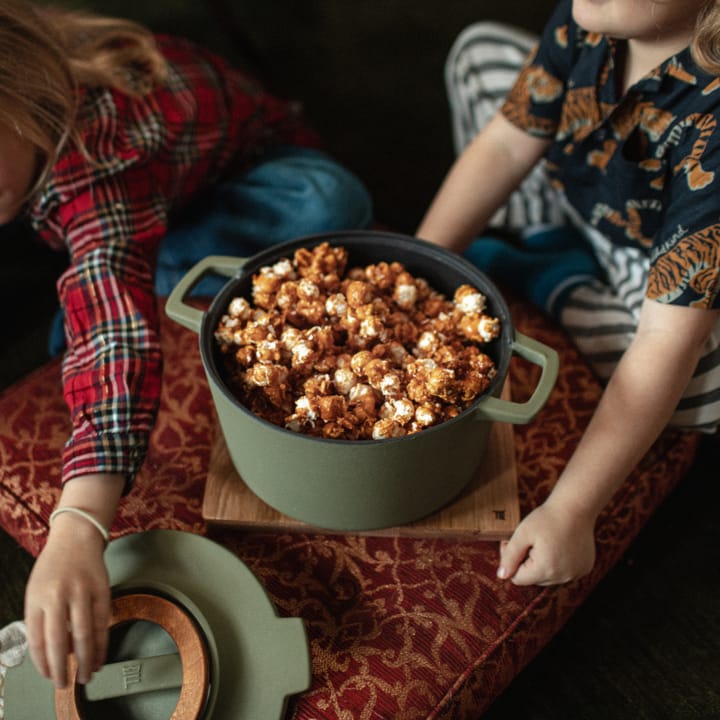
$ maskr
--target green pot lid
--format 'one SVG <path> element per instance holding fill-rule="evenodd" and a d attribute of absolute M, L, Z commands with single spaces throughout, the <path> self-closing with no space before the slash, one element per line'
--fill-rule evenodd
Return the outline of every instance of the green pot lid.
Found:
<path fill-rule="evenodd" d="M 206 643 L 210 665 L 210 683 L 204 717 L 214 720 L 282 719 L 288 696 L 308 689 L 311 680 L 309 651 L 303 622 L 297 618 L 280 618 L 260 583 L 246 566 L 231 552 L 202 536 L 172 530 L 155 530 L 119 538 L 108 545 L 105 557 L 114 594 L 145 593 L 161 595 L 177 604 L 195 621 Z M 177 702 L 182 674 L 174 641 L 161 626 L 142 620 L 112 629 L 107 664 L 86 686 L 85 719 L 121 717 L 130 720 L 165 720 L 170 717 Z M 22 664 L 8 671 L 4 691 L 6 717 L 16 720 L 55 720 L 54 689 L 50 682 L 38 674 L 28 656 Z M 137 694 L 137 683 L 127 683 L 126 692 L 118 690 L 119 680 L 132 664 L 129 659 L 143 659 L 143 687 L 153 688 Z"/>

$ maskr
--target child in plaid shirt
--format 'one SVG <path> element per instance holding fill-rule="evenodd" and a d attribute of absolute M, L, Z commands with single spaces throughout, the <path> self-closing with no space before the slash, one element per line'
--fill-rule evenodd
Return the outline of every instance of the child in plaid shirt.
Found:
<path fill-rule="evenodd" d="M 209 52 L 183 40 L 156 36 L 131 22 L 33 6 L 21 0 L 0 1 L 0 225 L 24 213 L 44 242 L 69 253 L 69 266 L 57 283 L 67 346 L 63 364 L 63 385 L 73 430 L 65 448 L 62 467 L 63 488 L 47 540 L 29 578 L 25 609 L 30 653 L 39 670 L 59 687 L 67 683 L 66 653 L 72 648 L 78 662 L 78 680 L 85 683 L 105 659 L 110 601 L 108 579 L 103 560 L 104 543 L 118 503 L 142 464 L 158 407 L 162 361 L 157 330 L 156 292 L 167 293 L 194 262 L 209 254 L 249 255 L 266 245 L 317 232 L 370 225 L 372 204 L 362 183 L 317 148 L 317 138 L 304 125 L 297 106 L 269 95 L 256 82 Z"/>

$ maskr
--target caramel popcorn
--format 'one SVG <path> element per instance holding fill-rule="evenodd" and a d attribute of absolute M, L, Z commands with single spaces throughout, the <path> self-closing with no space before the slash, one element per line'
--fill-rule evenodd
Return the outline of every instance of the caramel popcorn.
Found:
<path fill-rule="evenodd" d="M 260 269 L 254 276 L 251 292 L 252 304 L 244 297 L 233 298 L 215 330 L 215 338 L 225 359 L 230 388 L 251 411 L 266 420 L 299 433 L 334 439 L 390 439 L 415 433 L 458 415 L 486 390 L 496 372 L 494 362 L 480 347 L 500 336 L 500 321 L 486 313 L 486 297 L 467 283 L 457 288 L 452 300 L 433 290 L 424 278 L 415 278 L 400 262 L 380 262 L 363 267 L 347 268 L 347 250 L 323 243 L 313 248 L 301 248 L 292 256 Z"/>

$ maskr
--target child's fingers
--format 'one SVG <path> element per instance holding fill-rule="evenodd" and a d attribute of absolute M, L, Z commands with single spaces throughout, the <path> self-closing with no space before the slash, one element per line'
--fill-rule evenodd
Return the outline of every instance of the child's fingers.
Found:
<path fill-rule="evenodd" d="M 512 583 L 519 586 L 536 585 L 543 584 L 544 576 L 540 567 L 530 551 L 517 569 L 512 578 Z"/>
<path fill-rule="evenodd" d="M 497 577 L 501 579 L 514 579 L 520 565 L 525 561 L 531 546 L 516 532 L 509 540 L 501 543 L 500 550 L 500 563 L 497 572 Z"/>
<path fill-rule="evenodd" d="M 55 608 L 53 612 L 47 612 L 44 619 L 45 623 L 45 651 L 51 679 L 57 688 L 64 688 L 67 684 L 67 658 L 69 650 L 69 637 L 67 619 L 67 608 L 64 606 Z"/>
<path fill-rule="evenodd" d="M 93 659 L 93 664 L 92 671 L 96 671 L 100 669 L 105 662 L 106 658 L 109 636 L 108 626 L 110 614 L 110 602 L 109 597 L 104 597 L 95 601 L 93 608 L 94 637 L 95 655 Z"/>
<path fill-rule="evenodd" d="M 71 630 L 73 645 L 73 651 L 77 664 L 77 681 L 81 684 L 88 684 L 93 670 L 96 656 L 95 643 L 95 631 L 90 601 L 83 595 L 73 603 L 71 610 Z"/>
<path fill-rule="evenodd" d="M 528 542 L 521 542 L 513 543 L 512 539 L 504 551 L 501 551 L 501 569 L 505 569 L 509 573 L 507 577 L 517 586 L 538 585 L 542 586 L 553 585 L 568 581 L 570 577 L 559 576 L 560 569 L 552 570 L 546 561 L 543 550 Z"/>
<path fill-rule="evenodd" d="M 25 614 L 25 619 L 28 642 L 28 650 L 32 660 L 40 674 L 44 677 L 50 678 L 50 671 L 45 650 L 45 645 L 44 618 L 42 610 L 36 609 L 34 610 L 26 609 Z"/>

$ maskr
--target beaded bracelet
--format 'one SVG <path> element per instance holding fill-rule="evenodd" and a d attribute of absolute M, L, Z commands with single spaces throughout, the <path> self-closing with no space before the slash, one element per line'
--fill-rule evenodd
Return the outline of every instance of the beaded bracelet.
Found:
<path fill-rule="evenodd" d="M 51 525 L 57 515 L 68 512 L 75 514 L 83 518 L 92 524 L 100 533 L 106 545 L 109 540 L 109 533 L 101 523 L 91 514 L 79 508 L 71 506 L 64 506 L 56 509 L 51 513 L 49 520 L 49 525 Z"/>

